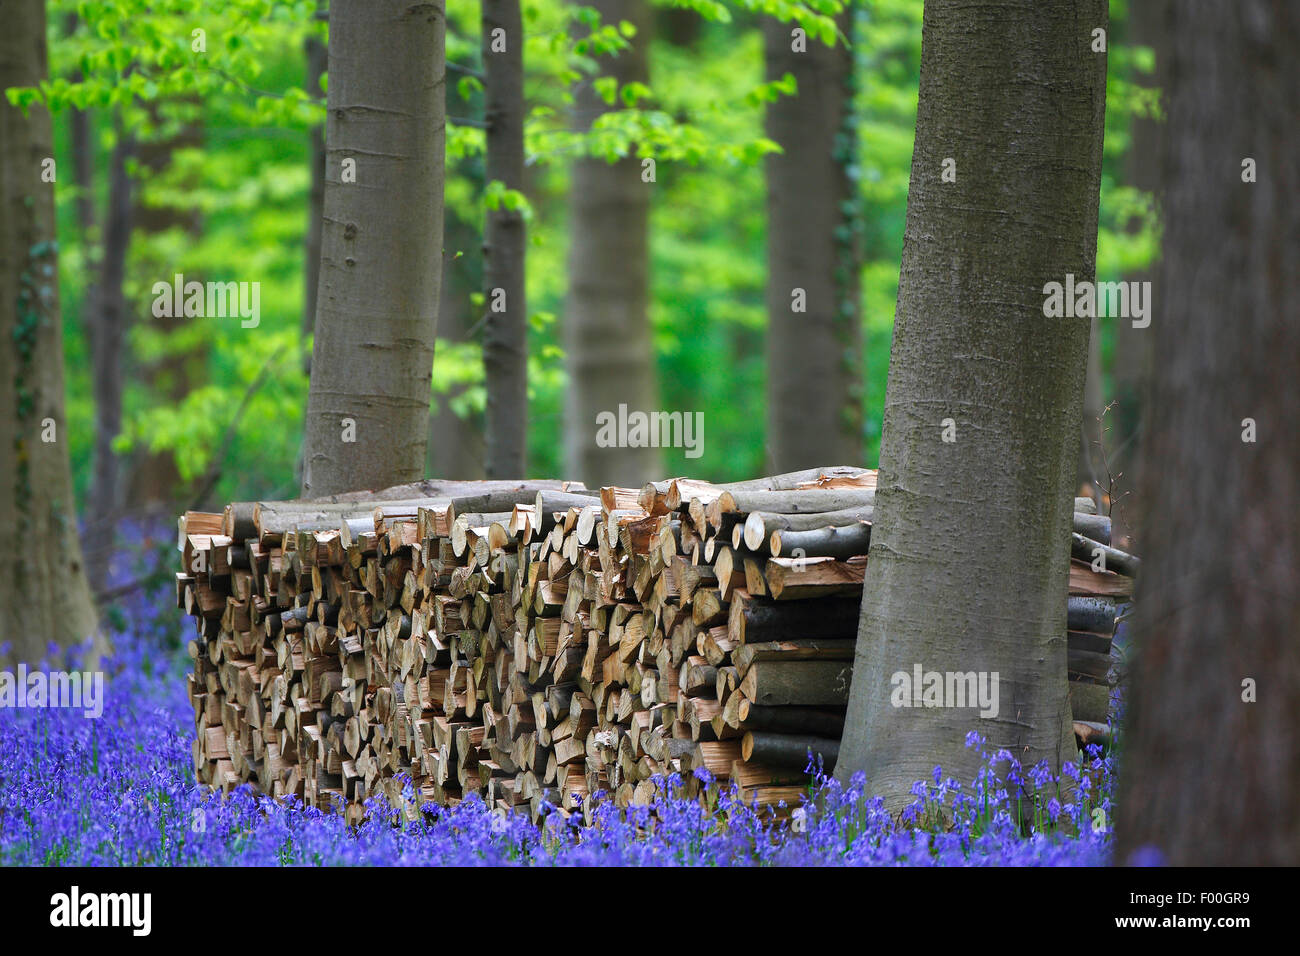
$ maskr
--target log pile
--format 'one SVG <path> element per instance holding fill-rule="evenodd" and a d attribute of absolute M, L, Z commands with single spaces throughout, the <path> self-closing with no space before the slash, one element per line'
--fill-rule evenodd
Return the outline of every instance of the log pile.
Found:
<path fill-rule="evenodd" d="M 196 623 L 189 688 L 197 730 L 192 752 L 199 781 L 223 789 L 250 782 L 266 793 L 362 817 L 362 801 L 379 793 L 413 817 L 422 802 L 450 805 L 475 793 L 495 808 L 590 813 L 594 794 L 605 791 L 621 806 L 650 802 L 656 775 L 679 772 L 689 795 L 701 787 L 694 771 L 703 768 L 760 804 L 794 803 L 806 785 L 809 753 L 833 769 L 844 720 L 874 500 L 875 472 L 833 466 L 721 486 L 682 478 L 632 488 L 589 490 L 569 482 L 431 482 L 321 501 L 234 503 L 221 514 L 188 512 L 180 520 L 177 601 Z M 1109 519 L 1079 513 L 1069 599 L 1071 694 L 1080 742 L 1104 739 L 1114 601 L 1132 592 L 1130 578 L 1091 567 L 1093 546 L 1109 547 Z"/>

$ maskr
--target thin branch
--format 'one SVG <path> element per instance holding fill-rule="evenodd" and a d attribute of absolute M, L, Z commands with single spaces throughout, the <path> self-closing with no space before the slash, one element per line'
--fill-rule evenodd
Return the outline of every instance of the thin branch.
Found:
<path fill-rule="evenodd" d="M 273 365 L 284 351 L 286 346 L 280 346 L 266 361 L 259 372 L 246 391 L 226 431 L 219 449 L 214 456 L 207 472 L 201 482 L 190 506 L 187 510 L 196 510 L 218 481 L 223 471 L 223 462 L 237 432 L 242 416 L 252 398 L 269 377 Z"/>

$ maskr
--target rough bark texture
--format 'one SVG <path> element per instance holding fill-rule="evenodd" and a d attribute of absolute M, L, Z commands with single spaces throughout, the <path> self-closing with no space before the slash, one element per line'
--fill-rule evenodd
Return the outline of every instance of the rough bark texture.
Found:
<path fill-rule="evenodd" d="M 1300 262 L 1300 157 L 1295 148 L 1295 108 L 1300 92 L 1294 51 L 1300 42 L 1300 13 L 1293 3 L 1249 0 L 1228 5 L 1192 0 L 1166 7 L 1160 75 L 1167 102 L 1164 160 L 1164 249 L 1151 328 L 1155 361 L 1144 411 L 1144 458 L 1153 468 L 1143 474 L 1143 572 L 1138 584 L 1135 663 L 1117 822 L 1117 862 L 1128 862 L 1137 848 L 1154 847 L 1170 865 L 1294 865 L 1300 852 L 1300 657 L 1295 652 L 1296 622 L 1300 620 L 1300 433 L 1295 420 L 1300 401 L 1300 296 L 1295 263 Z M 1257 163 L 1257 182 L 1242 182 L 1242 160 L 1249 156 Z M 1257 442 L 1242 442 L 1244 418 L 1256 421 Z M 1242 701 L 1247 678 L 1257 682 L 1257 703 Z"/>
<path fill-rule="evenodd" d="M 661 473 L 659 449 L 602 447 L 597 444 L 597 417 L 602 411 L 617 414 L 620 403 L 648 414 L 656 409 L 657 396 L 654 358 L 648 312 L 648 216 L 651 191 L 656 185 L 642 181 L 642 161 L 632 155 L 610 165 L 600 158 L 580 158 L 573 165 L 570 210 L 569 290 L 564 321 L 564 341 L 568 379 L 565 415 L 566 469 L 568 476 L 594 486 L 609 484 L 634 487 Z M 603 22 L 630 21 L 638 29 L 630 49 L 602 61 L 603 74 L 616 77 L 620 86 L 633 81 L 647 83 L 650 12 L 647 0 L 599 0 L 591 5 L 600 12 Z M 587 82 L 575 91 L 576 126 L 583 129 L 609 108 Z"/>
<path fill-rule="evenodd" d="M 491 478 L 519 477 L 525 474 L 527 427 L 527 317 L 525 295 L 525 224 L 521 213 L 502 206 L 487 212 L 483 243 L 486 308 L 483 347 L 486 393 L 486 475 Z M 486 183 L 498 181 L 511 190 L 522 190 L 524 173 L 524 107 L 523 34 L 519 0 L 482 0 L 482 57 L 485 71 Z M 496 30 L 504 30 L 504 37 L 493 35 Z"/>
<path fill-rule="evenodd" d="M 357 487 L 382 487 L 420 478 L 424 470 L 443 235 L 445 15 L 442 1 L 413 4 L 400 0 L 333 0 L 330 17 L 326 184 L 320 282 L 307 416 L 302 495 L 318 496 Z M 345 182 L 341 176 L 345 159 L 356 160 L 356 182 Z M 355 423 L 355 433 L 345 431 L 346 420 Z"/>
<path fill-rule="evenodd" d="M 1091 30 L 1107 26 L 1106 0 L 1077 3 L 995 2 L 972 6 L 947 0 L 927 0 L 924 15 L 920 93 L 899 292 L 883 423 L 881 461 L 854 674 L 837 777 L 865 770 L 869 789 L 895 811 L 911 801 L 909 787 L 941 765 L 945 773 L 969 783 L 979 759 L 964 743 L 967 732 L 980 731 L 994 748 L 1006 747 L 1027 766 L 1045 758 L 1055 765 L 1074 755 L 1066 679 L 1066 591 L 1075 471 L 1089 329 L 1088 319 L 1045 318 L 1043 285 L 1094 275 L 1105 90 L 1105 55 L 1090 52 Z M 891 675 L 918 665 L 937 672 L 996 672 L 999 676 L 999 714 L 983 719 L 974 708 L 893 706 Z M 942 182 L 943 159 L 956 159 L 956 182 Z M 945 418 L 956 424 L 956 441 L 942 441 Z"/>
<path fill-rule="evenodd" d="M 41 660 L 50 641 L 67 646 L 97 633 L 96 617 L 77 539 L 64 410 L 63 358 L 54 227 L 53 184 L 41 181 L 42 160 L 53 155 L 49 112 L 34 106 L 26 117 L 6 101 L 0 102 L 0 384 L 0 473 L 4 482 L 0 500 L 0 637 L 10 645 L 2 660 Z M 48 76 L 45 9 L 42 0 L 22 0 L 6 4 L 5 30 L 0 31 L 0 88 L 37 85 Z M 44 420 L 53 419 L 55 441 L 43 441 Z"/>
<path fill-rule="evenodd" d="M 829 48 L 818 39 L 807 39 L 805 52 L 792 51 L 792 25 L 766 17 L 763 24 L 767 81 L 778 80 L 788 72 L 797 79 L 797 96 L 782 96 L 767 106 L 766 135 L 782 146 L 783 152 L 766 158 L 768 233 L 767 429 L 769 469 L 780 472 L 809 467 L 825 461 L 862 461 L 863 445 L 861 335 L 858 278 L 859 245 L 854 228 L 854 186 L 849 176 L 854 147 L 851 105 L 852 53 L 842 41 Z M 848 8 L 838 18 L 841 32 L 850 35 L 852 10 Z M 795 289 L 802 290 L 804 311 L 795 311 Z"/>

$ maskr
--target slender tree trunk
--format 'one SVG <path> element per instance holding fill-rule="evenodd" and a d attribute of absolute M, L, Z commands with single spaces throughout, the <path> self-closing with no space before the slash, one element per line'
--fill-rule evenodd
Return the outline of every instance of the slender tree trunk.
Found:
<path fill-rule="evenodd" d="M 525 295 L 525 224 L 521 213 L 502 204 L 487 212 L 483 244 L 486 309 L 483 349 L 486 384 L 486 473 L 488 478 L 522 477 L 525 473 L 527 429 L 527 317 Z M 482 57 L 485 73 L 486 183 L 500 182 L 509 189 L 522 190 L 524 171 L 524 107 L 523 36 L 520 0 L 482 0 Z"/>
<path fill-rule="evenodd" d="M 144 173 L 144 182 L 165 184 L 160 195 L 150 193 L 149 185 L 136 190 L 132 218 L 132 236 L 141 237 L 176 231 L 197 243 L 203 234 L 203 213 L 183 200 L 170 200 L 169 195 L 186 196 L 202 187 L 201 175 L 189 169 L 183 172 L 173 165 L 174 156 L 188 149 L 201 149 L 205 141 L 205 129 L 201 118 L 194 117 L 175 129 L 171 136 L 136 143 L 135 156 Z M 169 344 L 165 355 L 147 363 L 130 366 L 136 381 L 144 385 L 151 402 L 179 403 L 205 380 L 211 345 L 201 339 L 185 350 L 174 345 L 190 338 L 184 331 L 198 319 L 175 315 L 149 318 L 150 327 L 161 334 Z M 166 449 L 155 452 L 142 447 L 128 464 L 129 476 L 123 497 L 130 505 L 131 514 L 153 511 L 171 518 L 182 492 L 180 473 L 174 452 Z M 135 263 L 141 275 L 171 277 L 174 263 L 162 259 Z M 163 125 L 161 103 L 150 108 L 153 123 Z M 152 245 L 146 239 L 136 245 L 147 255 Z M 186 274 L 187 281 L 205 281 L 201 274 Z"/>
<path fill-rule="evenodd" d="M 1295 108 L 1300 92 L 1294 52 L 1300 42 L 1300 13 L 1293 4 L 1248 0 L 1229 5 L 1191 0 L 1166 6 L 1160 82 L 1166 92 L 1164 244 L 1151 328 L 1154 362 L 1144 413 L 1143 565 L 1136 604 L 1136 653 L 1117 821 L 1116 862 L 1129 862 L 1135 850 L 1154 847 L 1170 865 L 1295 865 L 1300 852 L 1300 657 L 1294 649 L 1300 606 L 1300 435 L 1295 418 L 1300 402 L 1300 207 L 1300 157 L 1295 148 Z M 1253 160 L 1256 182 L 1243 181 L 1245 160 Z"/>
<path fill-rule="evenodd" d="M 655 363 L 648 312 L 648 217 L 652 182 L 642 181 L 647 170 L 640 159 L 630 156 L 612 164 L 598 158 L 580 158 L 573 165 L 570 208 L 569 293 L 563 326 L 568 376 L 565 429 L 567 476 L 594 485 L 639 486 L 662 469 L 657 447 L 602 447 L 597 444 L 597 416 L 606 411 L 617 416 L 620 403 L 632 411 L 653 412 L 657 402 Z M 603 72 L 623 84 L 649 81 L 650 8 L 646 0 L 599 0 L 591 4 L 606 23 L 630 22 L 637 28 L 631 49 L 603 61 Z M 578 126 L 584 128 L 609 108 L 589 84 L 583 84 L 574 95 Z"/>
<path fill-rule="evenodd" d="M 319 496 L 360 488 L 381 488 L 421 478 L 425 467 L 433 355 L 442 260 L 445 117 L 444 84 L 444 2 L 411 4 L 402 0 L 333 0 L 330 11 L 327 153 L 320 282 L 307 415 L 302 495 Z"/>
<path fill-rule="evenodd" d="M 316 125 L 309 132 L 308 157 L 311 173 L 311 185 L 308 200 L 308 222 L 304 250 L 305 259 L 304 276 L 304 308 L 302 317 L 303 371 L 310 375 L 311 363 L 311 352 L 305 344 L 314 331 L 320 270 L 326 168 L 325 130 L 323 125 Z M 328 54 L 326 42 L 312 33 L 305 41 L 306 75 L 305 90 L 311 96 L 319 96 L 321 80 L 327 71 Z M 327 11 L 322 2 L 317 3 L 317 18 L 328 17 Z"/>
<path fill-rule="evenodd" d="M 946 0 L 927 0 L 924 13 L 920 92 L 898 301 L 884 414 L 879 482 L 847 719 L 836 776 L 866 771 L 868 786 L 894 811 L 911 802 L 910 787 L 941 765 L 945 774 L 970 782 L 979 758 L 963 741 L 974 730 L 1030 767 L 1045 757 L 1054 767 L 1075 755 L 1067 694 L 1065 633 L 1072 502 L 1089 330 L 1088 319 L 1047 318 L 1044 313 L 1044 284 L 1094 276 L 1105 93 L 1105 54 L 1090 51 L 1092 30 L 1107 27 L 1106 0 L 1066 4 L 988 3 L 975 7 Z M 998 714 L 982 719 L 977 708 L 893 703 L 897 671 L 910 675 L 917 663 L 926 671 L 998 674 Z M 944 181 L 945 159 L 955 160 L 955 181 Z"/>
<path fill-rule="evenodd" d="M 1102 431 L 1101 419 L 1104 406 L 1101 359 L 1101 327 L 1099 318 L 1092 318 L 1090 329 L 1077 466 L 1076 489 L 1087 487 L 1089 496 L 1099 498 L 1107 490 L 1105 476 L 1101 469 L 1102 456 L 1100 446 Z"/>
<path fill-rule="evenodd" d="M 862 353 L 858 277 L 860 257 L 854 184 L 849 173 L 855 154 L 852 100 L 853 63 L 851 52 L 842 40 L 832 48 L 815 39 L 792 38 L 793 25 L 766 18 L 763 25 L 767 79 L 772 82 L 789 73 L 797 79 L 797 96 L 782 96 L 767 106 L 766 133 L 784 152 L 767 156 L 768 264 L 767 302 L 768 316 L 768 459 L 773 472 L 797 470 L 829 462 L 863 461 Z M 850 36 L 853 10 L 847 7 L 836 20 L 845 37 Z"/>
<path fill-rule="evenodd" d="M 1141 449 L 1142 392 L 1150 369 L 1152 333 L 1150 329 L 1134 328 L 1131 321 L 1119 320 L 1116 326 L 1111 377 L 1113 389 L 1108 399 L 1116 403 L 1107 423 L 1110 429 L 1106 449 L 1115 486 L 1111 506 L 1113 543 L 1126 550 L 1139 551 L 1142 544 L 1133 540 L 1142 504 L 1136 496 L 1142 470 Z M 1126 159 L 1130 185 L 1152 193 L 1158 188 L 1161 147 L 1161 123 L 1152 118 L 1134 116 L 1130 128 L 1130 145 Z M 1159 38 L 1161 3 L 1138 3 L 1130 6 L 1128 23 L 1129 43 L 1153 47 Z M 1152 267 L 1122 277 L 1126 282 L 1152 282 L 1156 263 Z M 1155 78 L 1138 75 L 1132 81 L 1145 85 L 1155 85 Z M 1110 481 L 1107 475 L 1101 475 L 1102 481 Z"/>
<path fill-rule="evenodd" d="M 0 101 L 0 384 L 0 474 L 5 478 L 0 500 L 0 634 L 10 647 L 6 660 L 39 661 L 50 641 L 64 646 L 97 634 L 96 616 L 82 560 L 73 501 L 64 410 L 63 356 L 54 225 L 53 183 L 41 181 L 45 161 L 53 156 L 50 117 L 45 108 L 33 105 L 28 114 Z M 42 0 L 19 0 L 6 4 L 5 30 L 0 31 L 0 88 L 35 86 L 48 77 L 45 9 Z"/>
<path fill-rule="evenodd" d="M 125 337 L 128 318 L 124 282 L 132 225 L 132 184 L 126 165 L 134 150 L 134 141 L 119 128 L 117 143 L 110 156 L 107 211 L 102 244 L 101 270 L 87 320 L 91 347 L 95 427 L 93 470 L 86 519 L 86 548 L 87 572 L 93 592 L 101 592 L 106 585 L 120 506 L 121 462 L 112 444 L 121 430 L 123 410 Z"/>

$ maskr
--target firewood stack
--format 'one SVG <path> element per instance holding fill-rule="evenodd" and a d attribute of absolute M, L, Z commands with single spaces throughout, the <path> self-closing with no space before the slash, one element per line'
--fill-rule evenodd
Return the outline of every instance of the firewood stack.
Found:
<path fill-rule="evenodd" d="M 682 479 L 597 491 L 569 482 L 431 482 L 321 501 L 240 503 L 219 514 L 189 512 L 181 518 L 177 602 L 196 622 L 190 692 L 196 715 L 195 768 L 200 782 L 226 789 L 249 782 L 264 792 L 362 817 L 362 800 L 381 793 L 413 817 L 423 802 L 449 805 L 477 793 L 492 807 L 590 813 L 593 795 L 604 790 L 621 806 L 650 802 L 656 775 L 681 772 L 687 794 L 698 791 L 697 768 L 738 784 L 751 802 L 795 802 L 805 786 L 810 752 L 833 769 L 844 719 L 874 502 L 875 471 L 830 467 L 725 485 Z M 1093 571 L 1094 547 L 1109 545 L 1109 519 L 1078 512 L 1071 574 L 1068 659 L 1079 741 L 1105 740 L 1110 646 L 1116 599 L 1131 593 L 1132 557 L 1114 551 L 1109 571 Z"/>

